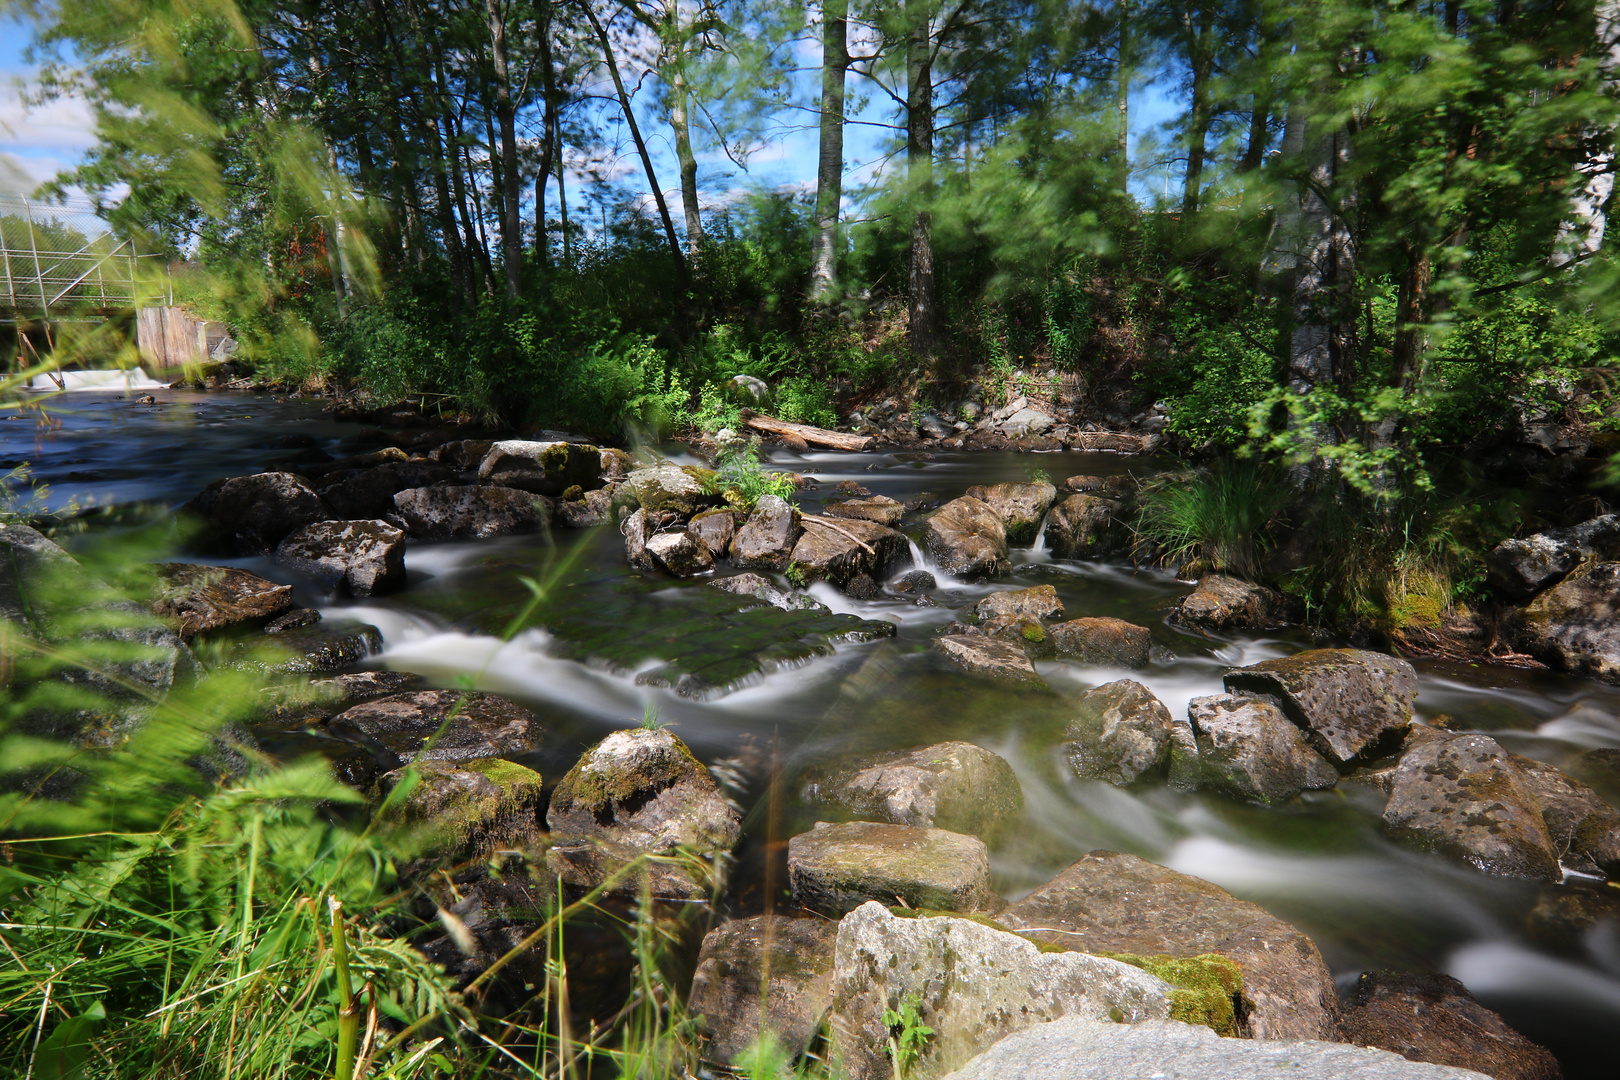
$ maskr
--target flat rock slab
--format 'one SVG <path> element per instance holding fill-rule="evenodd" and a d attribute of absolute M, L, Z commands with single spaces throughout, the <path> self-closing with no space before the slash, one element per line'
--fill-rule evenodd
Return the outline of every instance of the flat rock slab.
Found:
<path fill-rule="evenodd" d="M 1416 673 L 1410 663 L 1388 655 L 1355 649 L 1318 649 L 1226 672 L 1224 682 L 1228 691 L 1273 698 L 1293 722 L 1306 729 L 1313 745 L 1331 761 L 1342 765 L 1406 731 L 1411 722 L 1413 703 L 1417 693 Z"/>
<path fill-rule="evenodd" d="M 899 525 L 904 515 L 904 505 L 895 500 L 882 496 L 828 503 L 821 512 L 827 517 L 864 520 L 893 529 Z"/>
<path fill-rule="evenodd" d="M 830 1008 L 837 923 L 820 917 L 798 918 L 766 915 L 725 922 L 704 936 L 688 1000 L 688 1012 L 701 1018 L 707 1058 L 728 1065 L 767 1033 L 792 1057 L 802 1054 L 815 1037 Z"/>
<path fill-rule="evenodd" d="M 170 563 L 157 566 L 158 594 L 152 605 L 153 614 L 178 620 L 180 633 L 187 639 L 199 633 L 238 624 L 267 620 L 295 607 L 291 587 L 275 583 L 239 568 Z"/>
<path fill-rule="evenodd" d="M 805 802 L 836 807 L 862 819 L 929 828 L 935 827 L 982 837 L 1017 816 L 1023 805 L 1022 788 L 1006 759 L 968 742 L 948 742 L 937 745 L 857 756 L 810 770 L 802 782 L 801 793 Z"/>
<path fill-rule="evenodd" d="M 334 732 L 387 749 L 406 764 L 416 760 L 458 762 L 520 754 L 534 749 L 542 732 L 531 712 L 509 700 L 492 694 L 469 691 L 428 690 L 390 695 L 357 705 L 334 717 L 328 724 Z"/>
<path fill-rule="evenodd" d="M 1333 766 L 1310 746 L 1301 730 L 1272 702 L 1235 695 L 1214 695 L 1190 700 L 1188 714 L 1196 739 L 1199 786 L 1215 789 L 1245 799 L 1269 804 L 1291 800 L 1303 791 L 1333 788 L 1339 777 Z"/>
<path fill-rule="evenodd" d="M 1480 1072 L 1409 1061 L 1391 1052 L 1312 1040 L 1260 1041 L 1222 1038 L 1206 1028 L 1169 1021 L 1150 1021 L 1130 1026 L 1073 1016 L 1029 1027 L 1006 1038 L 945 1078 L 951 1080 L 1145 1080 L 1149 1078 L 1187 1078 L 1191 1080 L 1258 1080 L 1269 1077 L 1286 1077 L 1290 1080 L 1492 1080 Z"/>
<path fill-rule="evenodd" d="M 1047 641 L 1050 649 L 1057 655 L 1076 659 L 1082 663 L 1139 669 L 1147 667 L 1151 659 L 1151 632 L 1146 628 L 1112 617 L 1086 617 L 1063 622 L 1047 628 Z"/>
<path fill-rule="evenodd" d="M 1127 854 L 1099 851 L 1088 854 L 1042 887 L 996 916 L 998 922 L 1047 944 L 1088 952 L 1189 957 L 1212 953 L 1227 957 L 1241 967 L 1248 1034 L 1256 1039 L 1333 1038 L 1337 996 L 1330 974 L 1310 938 L 1251 902 L 1239 900 L 1218 886 Z"/>
<path fill-rule="evenodd" d="M 996 681 L 1027 684 L 1042 687 L 1046 685 L 1035 669 L 1027 654 L 1018 645 L 979 634 L 956 634 L 933 639 L 931 646 L 968 674 Z"/>
<path fill-rule="evenodd" d="M 980 911 L 991 903 L 988 854 L 984 843 L 977 838 L 939 829 L 866 822 L 850 822 L 839 824 L 818 823 L 813 830 L 790 838 L 788 854 L 789 875 L 795 899 L 805 908 L 836 918 L 871 900 L 893 903 L 897 897 L 913 908 L 966 912 Z"/>
<path fill-rule="evenodd" d="M 948 573 L 974 579 L 997 576 L 1010 569 L 1006 531 L 1001 518 L 990 506 L 977 499 L 965 496 L 945 504 L 929 516 L 924 526 L 924 546 L 937 565 Z"/>
<path fill-rule="evenodd" d="M 965 1063 L 1012 1032 L 1062 1016 L 1081 1016 L 1113 1026 L 1167 1018 L 1171 1007 L 1170 988 L 1157 977 L 1122 962 L 1077 952 L 1044 952 L 1021 936 L 968 919 L 941 917 L 898 917 L 877 903 L 868 903 L 842 919 L 836 944 L 831 1025 L 833 1062 L 851 1080 L 885 1080 L 895 1074 L 887 1050 L 890 1031 L 883 1014 L 897 1002 L 915 1001 L 920 1021 L 933 1030 L 909 1076 L 937 1076 Z"/>
<path fill-rule="evenodd" d="M 1561 1071 L 1553 1055 L 1508 1025 L 1499 1015 L 1479 1004 L 1458 980 L 1442 974 L 1415 975 L 1391 971 L 1363 972 L 1340 1018 L 1341 1037 L 1347 1043 L 1395 1052 L 1407 1060 L 1486 1072 L 1497 1080 L 1560 1080 Z"/>
<path fill-rule="evenodd" d="M 1391 795 L 1382 815 L 1385 832 L 1397 840 L 1455 858 L 1489 874 L 1557 881 L 1563 876 L 1534 791 L 1497 741 L 1483 735 L 1435 735 L 1422 739 L 1406 751 L 1392 779 Z"/>
<path fill-rule="evenodd" d="M 403 490 L 394 496 L 395 516 L 399 525 L 412 537 L 429 540 L 485 539 L 496 536 L 540 532 L 547 528 L 551 519 L 551 504 L 543 497 L 521 490 L 496 486 L 441 485 Z"/>
<path fill-rule="evenodd" d="M 1078 777 L 1126 787 L 1144 774 L 1160 771 L 1167 760 L 1174 720 L 1168 710 L 1147 687 L 1132 680 L 1119 680 L 1092 689 L 1080 697 L 1065 730 L 1063 753 Z"/>
<path fill-rule="evenodd" d="M 999 616 L 1014 615 L 1039 620 L 1055 618 L 1063 614 L 1063 605 L 1052 585 L 1039 585 L 1024 589 L 993 593 L 979 601 L 974 608 L 974 616 L 981 621 Z"/>
<path fill-rule="evenodd" d="M 1173 611 L 1171 617 L 1173 621 L 1195 628 L 1220 630 L 1243 629 L 1269 629 L 1287 625 L 1287 603 L 1281 593 L 1267 587 L 1221 575 L 1208 575 L 1198 581 L 1193 592 L 1184 598 Z"/>
<path fill-rule="evenodd" d="M 279 544 L 274 557 L 277 562 L 315 577 L 328 587 L 355 597 L 364 597 L 397 590 L 405 586 L 405 533 L 381 520 L 317 522 L 294 531 Z"/>

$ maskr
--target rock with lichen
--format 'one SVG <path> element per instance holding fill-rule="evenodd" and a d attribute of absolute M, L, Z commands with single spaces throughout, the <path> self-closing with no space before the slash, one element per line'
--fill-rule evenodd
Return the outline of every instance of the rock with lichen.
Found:
<path fill-rule="evenodd" d="M 482 758 L 464 762 L 424 761 L 414 766 L 417 782 L 399 804 L 388 806 L 388 817 L 410 829 L 421 854 L 443 854 L 453 858 L 477 858 L 499 849 L 525 850 L 538 845 L 542 776 L 521 765 L 498 758 Z M 379 795 L 389 795 L 407 776 L 407 768 L 385 773 L 378 781 Z"/>

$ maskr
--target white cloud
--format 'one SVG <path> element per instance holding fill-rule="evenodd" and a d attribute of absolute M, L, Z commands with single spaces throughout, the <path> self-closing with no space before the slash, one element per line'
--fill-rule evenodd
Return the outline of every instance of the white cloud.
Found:
<path fill-rule="evenodd" d="M 81 97 L 67 96 L 36 105 L 27 104 L 22 85 L 28 78 L 27 71 L 0 69 L 0 190 L 19 192 L 29 191 L 78 164 L 84 153 L 95 143 L 94 116 L 88 102 Z"/>

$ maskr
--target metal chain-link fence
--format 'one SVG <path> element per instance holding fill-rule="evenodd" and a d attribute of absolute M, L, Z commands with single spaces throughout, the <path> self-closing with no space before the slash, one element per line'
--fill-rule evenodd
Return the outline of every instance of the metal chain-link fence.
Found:
<path fill-rule="evenodd" d="M 0 323 L 50 320 L 99 319 L 120 311 L 169 302 L 165 259 L 157 253 L 142 253 L 136 240 L 117 236 L 87 200 L 42 201 L 0 192 L 0 301 Z"/>

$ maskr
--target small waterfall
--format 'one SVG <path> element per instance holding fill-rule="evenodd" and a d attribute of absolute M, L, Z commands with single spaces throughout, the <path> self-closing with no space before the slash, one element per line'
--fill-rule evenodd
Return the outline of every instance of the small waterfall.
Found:
<path fill-rule="evenodd" d="M 1043 516 L 1037 533 L 1034 539 L 1031 549 L 1032 554 L 1044 556 L 1048 553 L 1046 538 L 1047 527 L 1050 517 L 1050 512 Z"/>
<path fill-rule="evenodd" d="M 913 567 L 921 569 L 933 569 L 930 561 L 920 547 L 908 535 L 907 540 Z"/>

